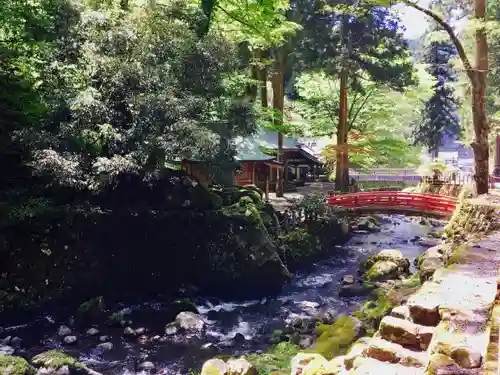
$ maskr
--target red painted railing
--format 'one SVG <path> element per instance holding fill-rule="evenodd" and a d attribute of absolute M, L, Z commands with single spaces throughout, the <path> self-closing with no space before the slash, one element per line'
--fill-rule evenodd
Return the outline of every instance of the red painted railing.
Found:
<path fill-rule="evenodd" d="M 328 198 L 328 203 L 331 205 L 360 210 L 364 209 L 381 212 L 388 211 L 412 211 L 443 216 L 450 216 L 456 207 L 456 199 L 454 198 L 438 194 L 425 194 L 395 191 L 373 191 L 369 192 L 361 192 L 337 195 L 333 195 Z"/>

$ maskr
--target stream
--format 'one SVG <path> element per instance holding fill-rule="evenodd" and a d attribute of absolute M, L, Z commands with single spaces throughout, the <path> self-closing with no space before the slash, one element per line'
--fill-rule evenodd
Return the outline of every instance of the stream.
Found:
<path fill-rule="evenodd" d="M 239 355 L 248 352 L 264 351 L 269 345 L 269 340 L 274 330 L 283 327 L 284 321 L 300 316 L 314 316 L 321 310 L 327 309 L 336 313 L 350 313 L 358 309 L 367 297 L 342 298 L 338 296 L 341 285 L 340 281 L 344 275 L 356 275 L 360 261 L 383 249 L 399 249 L 410 261 L 413 268 L 413 260 L 427 248 L 411 240 L 417 236 L 425 237 L 430 231 L 440 230 L 445 223 L 433 221 L 433 225 L 420 225 L 420 218 L 391 215 L 383 217 L 382 231 L 375 233 L 356 233 L 344 246 L 335 246 L 330 257 L 316 263 L 306 272 L 295 274 L 291 283 L 287 284 L 276 298 L 242 302 L 221 301 L 209 298 L 195 300 L 198 310 L 207 322 L 206 333 L 201 337 L 181 335 L 164 336 L 166 321 L 164 315 L 166 303 L 158 301 L 125 307 L 124 311 L 133 323 L 132 328 L 147 331 L 142 340 L 123 338 L 124 328 L 110 328 L 104 324 L 94 327 L 100 331 L 94 335 L 86 333 L 90 326 L 77 329 L 66 321 L 58 321 L 55 317 L 47 315 L 20 325 L 10 326 L 0 321 L 0 339 L 9 336 L 23 339 L 17 354 L 28 357 L 49 349 L 61 348 L 96 370 L 106 375 L 136 374 L 137 364 L 146 362 L 156 369 L 151 373 L 190 375 L 190 369 L 199 370 L 205 360 L 221 354 Z M 78 341 L 71 345 L 65 345 L 57 334 L 61 323 L 70 326 Z M 112 343 L 112 349 L 98 346 L 100 342 Z"/>

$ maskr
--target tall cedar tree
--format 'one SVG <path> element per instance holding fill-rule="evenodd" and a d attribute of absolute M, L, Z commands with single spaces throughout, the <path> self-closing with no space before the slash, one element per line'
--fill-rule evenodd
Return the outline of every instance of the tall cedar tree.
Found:
<path fill-rule="evenodd" d="M 414 129 L 414 137 L 415 143 L 427 147 L 430 153 L 436 156 L 438 149 L 442 141 L 445 136 L 458 136 L 460 132 L 460 126 L 458 116 L 456 112 L 459 106 L 459 102 L 455 95 L 454 89 L 451 83 L 456 82 L 458 77 L 449 61 L 456 56 L 456 50 L 451 42 L 443 41 L 433 41 L 427 46 L 424 56 L 424 62 L 428 65 L 427 72 L 437 79 L 433 89 L 435 94 L 425 103 L 422 122 Z"/>

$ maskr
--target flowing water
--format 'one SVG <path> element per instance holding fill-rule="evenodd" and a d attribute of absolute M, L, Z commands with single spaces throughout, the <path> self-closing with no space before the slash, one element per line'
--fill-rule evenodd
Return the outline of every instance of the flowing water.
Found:
<path fill-rule="evenodd" d="M 383 217 L 384 223 L 379 233 L 357 233 L 343 246 L 332 249 L 330 257 L 314 264 L 307 272 L 295 274 L 291 283 L 285 286 L 278 297 L 242 302 L 220 301 L 208 298 L 196 300 L 200 314 L 207 320 L 207 330 L 203 337 L 179 335 L 164 337 L 164 327 L 168 322 L 164 317 L 166 303 L 159 301 L 128 307 L 124 310 L 133 322 L 133 328 L 144 327 L 148 332 L 143 341 L 122 339 L 123 328 L 109 328 L 104 324 L 96 327 L 100 332 L 96 337 L 84 334 L 89 327 L 73 328 L 73 334 L 78 337 L 78 343 L 71 345 L 62 344 L 57 332 L 60 325 L 69 322 L 61 322 L 50 316 L 43 316 L 36 320 L 17 326 L 0 326 L 0 338 L 11 335 L 23 338 L 19 354 L 28 357 L 51 348 L 63 348 L 97 371 L 112 375 L 135 374 L 137 363 L 145 361 L 154 363 L 156 374 L 189 374 L 191 369 L 199 369 L 205 360 L 219 354 L 237 355 L 267 349 L 272 331 L 282 327 L 284 322 L 298 316 L 313 316 L 321 309 L 332 309 L 339 313 L 349 313 L 358 309 L 366 297 L 339 298 L 340 279 L 347 274 L 355 275 L 361 260 L 383 249 L 399 249 L 411 262 L 426 249 L 411 240 L 418 236 L 424 236 L 429 232 L 440 228 L 419 224 L 420 219 L 392 215 Z M 105 340 L 113 343 L 113 349 L 105 352 L 97 347 L 101 335 L 110 336 Z"/>

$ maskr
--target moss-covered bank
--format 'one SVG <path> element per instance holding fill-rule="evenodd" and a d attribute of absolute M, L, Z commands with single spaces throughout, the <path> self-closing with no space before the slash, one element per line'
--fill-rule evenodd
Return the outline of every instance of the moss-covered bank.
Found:
<path fill-rule="evenodd" d="M 181 171 L 170 171 L 145 183 L 143 177 L 132 174 L 119 177 L 99 196 L 85 198 L 90 203 L 83 206 L 57 205 L 38 210 L 14 214 L 8 220 L 0 221 L 0 311 L 39 306 L 49 301 L 58 306 L 62 298 L 68 307 L 101 295 L 106 301 L 153 298 L 159 295 L 167 297 L 178 295 L 179 289 L 231 298 L 250 298 L 277 293 L 290 276 L 290 271 L 322 251 L 329 249 L 327 244 L 341 229 L 337 215 L 320 215 L 318 220 L 301 223 L 294 231 L 287 233 L 281 231 L 278 218 L 272 206 L 263 200 L 261 191 L 255 187 L 217 186 L 206 189 Z M 326 233 L 329 241 L 321 240 Z"/>

